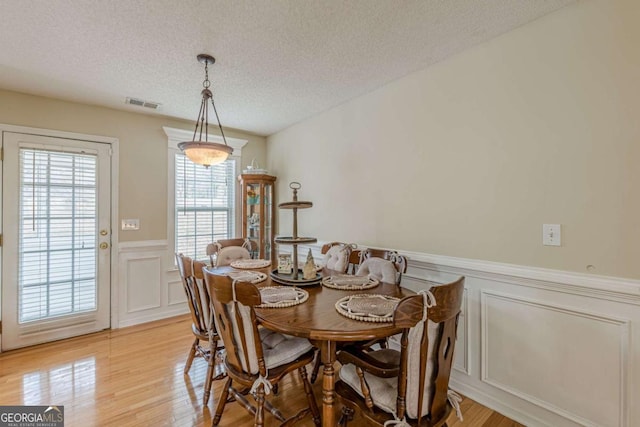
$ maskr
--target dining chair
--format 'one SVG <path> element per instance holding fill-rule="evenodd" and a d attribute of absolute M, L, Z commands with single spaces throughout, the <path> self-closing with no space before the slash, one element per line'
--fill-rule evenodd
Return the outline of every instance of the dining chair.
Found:
<path fill-rule="evenodd" d="M 226 349 L 224 363 L 228 376 L 216 408 L 212 426 L 218 425 L 230 394 L 237 401 L 255 416 L 254 426 L 264 426 L 264 408 L 285 425 L 289 425 L 302 419 L 311 412 L 315 426 L 320 424 L 320 416 L 305 366 L 313 360 L 314 350 L 308 340 L 277 333 L 264 328 L 258 328 L 254 308 L 262 302 L 261 294 L 256 286 L 247 282 L 233 281 L 229 276 L 215 274 L 205 269 L 205 281 L 211 293 L 215 316 L 215 322 Z M 303 409 L 286 420 L 281 412 L 266 401 L 265 397 L 284 376 L 297 370 L 308 400 L 308 408 Z M 244 397 L 248 393 L 254 397 L 257 407 L 253 405 Z"/>
<path fill-rule="evenodd" d="M 381 259 L 389 261 L 393 264 L 398 274 L 397 275 L 396 282 L 391 282 L 393 283 L 400 284 L 402 274 L 406 273 L 408 265 L 408 262 L 406 257 L 393 250 L 369 248 L 367 248 L 360 251 L 360 265 L 369 259 Z"/>
<path fill-rule="evenodd" d="M 246 248 L 238 246 L 229 246 L 223 248 L 219 250 L 215 259 L 215 267 L 218 267 L 230 265 L 233 261 L 245 259 L 251 259 L 250 252 Z"/>
<path fill-rule="evenodd" d="M 237 238 L 231 239 L 221 239 L 207 245 L 206 252 L 210 259 L 211 266 L 216 266 L 216 260 L 221 249 L 228 247 L 242 247 L 249 251 L 250 256 L 257 251 L 257 243 L 251 239 Z"/>
<path fill-rule="evenodd" d="M 323 264 L 328 269 L 343 273 L 347 273 L 351 269 L 356 269 L 353 266 L 359 262 L 359 252 L 356 253 L 356 245 L 339 242 L 333 242 L 322 245 L 321 252 L 324 255 Z"/>
<path fill-rule="evenodd" d="M 203 268 L 205 264 L 198 261 L 194 261 L 189 257 L 176 253 L 176 259 L 186 296 L 192 319 L 192 332 L 195 338 L 190 349 L 184 369 L 184 374 L 188 374 L 195 356 L 201 357 L 208 363 L 203 398 L 203 405 L 207 405 L 211 393 L 212 382 L 225 376 L 224 367 L 216 362 L 216 353 L 223 348 L 213 321 L 213 314 L 210 308 L 210 295 L 204 284 Z"/>
<path fill-rule="evenodd" d="M 396 306 L 393 316 L 394 327 L 402 328 L 401 350 L 385 349 L 367 352 L 358 347 L 345 347 L 337 354 L 338 361 L 342 364 L 335 390 L 343 404 L 342 414 L 339 425 L 344 427 L 352 419 L 357 407 L 369 425 L 403 425 L 432 427 L 445 426 L 447 418 L 454 407 L 460 419 L 459 403 L 462 399 L 448 387 L 454 354 L 458 323 L 463 295 L 464 276 L 457 280 L 448 284 L 431 287 L 429 291 L 402 299 Z"/>

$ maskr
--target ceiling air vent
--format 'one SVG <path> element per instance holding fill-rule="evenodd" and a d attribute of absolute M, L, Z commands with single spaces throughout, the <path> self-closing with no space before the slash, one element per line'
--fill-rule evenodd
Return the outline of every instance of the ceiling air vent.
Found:
<path fill-rule="evenodd" d="M 145 101 L 140 99 L 127 97 L 125 103 L 133 105 L 152 109 L 157 110 L 161 105 L 160 103 Z"/>

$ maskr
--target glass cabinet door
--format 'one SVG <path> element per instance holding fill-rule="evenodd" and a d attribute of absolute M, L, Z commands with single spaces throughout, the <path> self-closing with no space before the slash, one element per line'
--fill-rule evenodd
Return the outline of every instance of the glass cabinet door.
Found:
<path fill-rule="evenodd" d="M 258 183 L 252 183 L 246 185 L 246 198 L 245 202 L 247 211 L 245 235 L 243 237 L 248 238 L 255 243 L 254 248 L 251 252 L 252 258 L 259 258 L 259 251 L 260 243 L 263 237 L 260 232 L 261 221 L 261 208 L 260 201 L 261 185 Z"/>
<path fill-rule="evenodd" d="M 251 256 L 255 259 L 268 259 L 273 261 L 274 213 L 274 207 L 273 203 L 274 193 L 274 184 L 276 177 L 267 175 L 249 174 L 243 174 L 238 177 L 240 181 L 242 188 L 243 199 L 242 203 L 243 225 L 243 238 L 249 238 L 252 242 Z"/>
<path fill-rule="evenodd" d="M 272 221 L 272 190 L 273 186 L 270 184 L 264 184 L 264 202 L 263 206 L 264 210 L 264 231 L 263 236 L 264 254 L 263 259 L 271 259 L 271 242 L 273 238 Z"/>

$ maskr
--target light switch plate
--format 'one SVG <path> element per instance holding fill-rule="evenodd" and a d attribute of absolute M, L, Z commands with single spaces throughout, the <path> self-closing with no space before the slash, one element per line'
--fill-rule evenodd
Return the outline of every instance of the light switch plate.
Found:
<path fill-rule="evenodd" d="M 124 231 L 128 231 L 139 230 L 140 226 L 139 223 L 139 219 L 123 219 L 121 223 L 121 229 Z"/>
<path fill-rule="evenodd" d="M 561 224 L 543 224 L 543 245 L 552 246 L 561 246 Z"/>

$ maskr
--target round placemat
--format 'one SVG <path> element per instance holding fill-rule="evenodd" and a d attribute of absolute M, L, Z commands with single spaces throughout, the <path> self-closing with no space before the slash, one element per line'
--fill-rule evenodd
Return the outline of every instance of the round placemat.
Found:
<path fill-rule="evenodd" d="M 265 273 L 253 271 L 248 271 L 230 271 L 226 273 L 230 278 L 236 281 L 249 282 L 255 284 L 260 283 L 266 280 L 267 276 Z"/>
<path fill-rule="evenodd" d="M 335 275 L 324 277 L 322 280 L 322 285 L 329 288 L 344 290 L 360 290 L 369 289 L 378 286 L 379 282 L 377 279 L 367 276 L 359 276 L 345 274 L 341 275 Z"/>
<path fill-rule="evenodd" d="M 306 301 L 310 297 L 307 291 L 296 287 L 280 286 L 268 286 L 266 287 L 260 288 L 260 292 L 263 303 L 255 307 L 264 308 L 281 308 L 288 307 L 300 304 Z"/>
<path fill-rule="evenodd" d="M 335 307 L 340 314 L 351 319 L 370 322 L 391 322 L 393 319 L 393 313 L 397 304 L 400 299 L 386 295 L 370 294 L 360 294 L 342 298 L 336 302 Z"/>
<path fill-rule="evenodd" d="M 239 260 L 231 261 L 230 266 L 238 269 L 256 269 L 263 268 L 267 267 L 271 265 L 271 261 L 262 259 L 243 259 Z"/>

